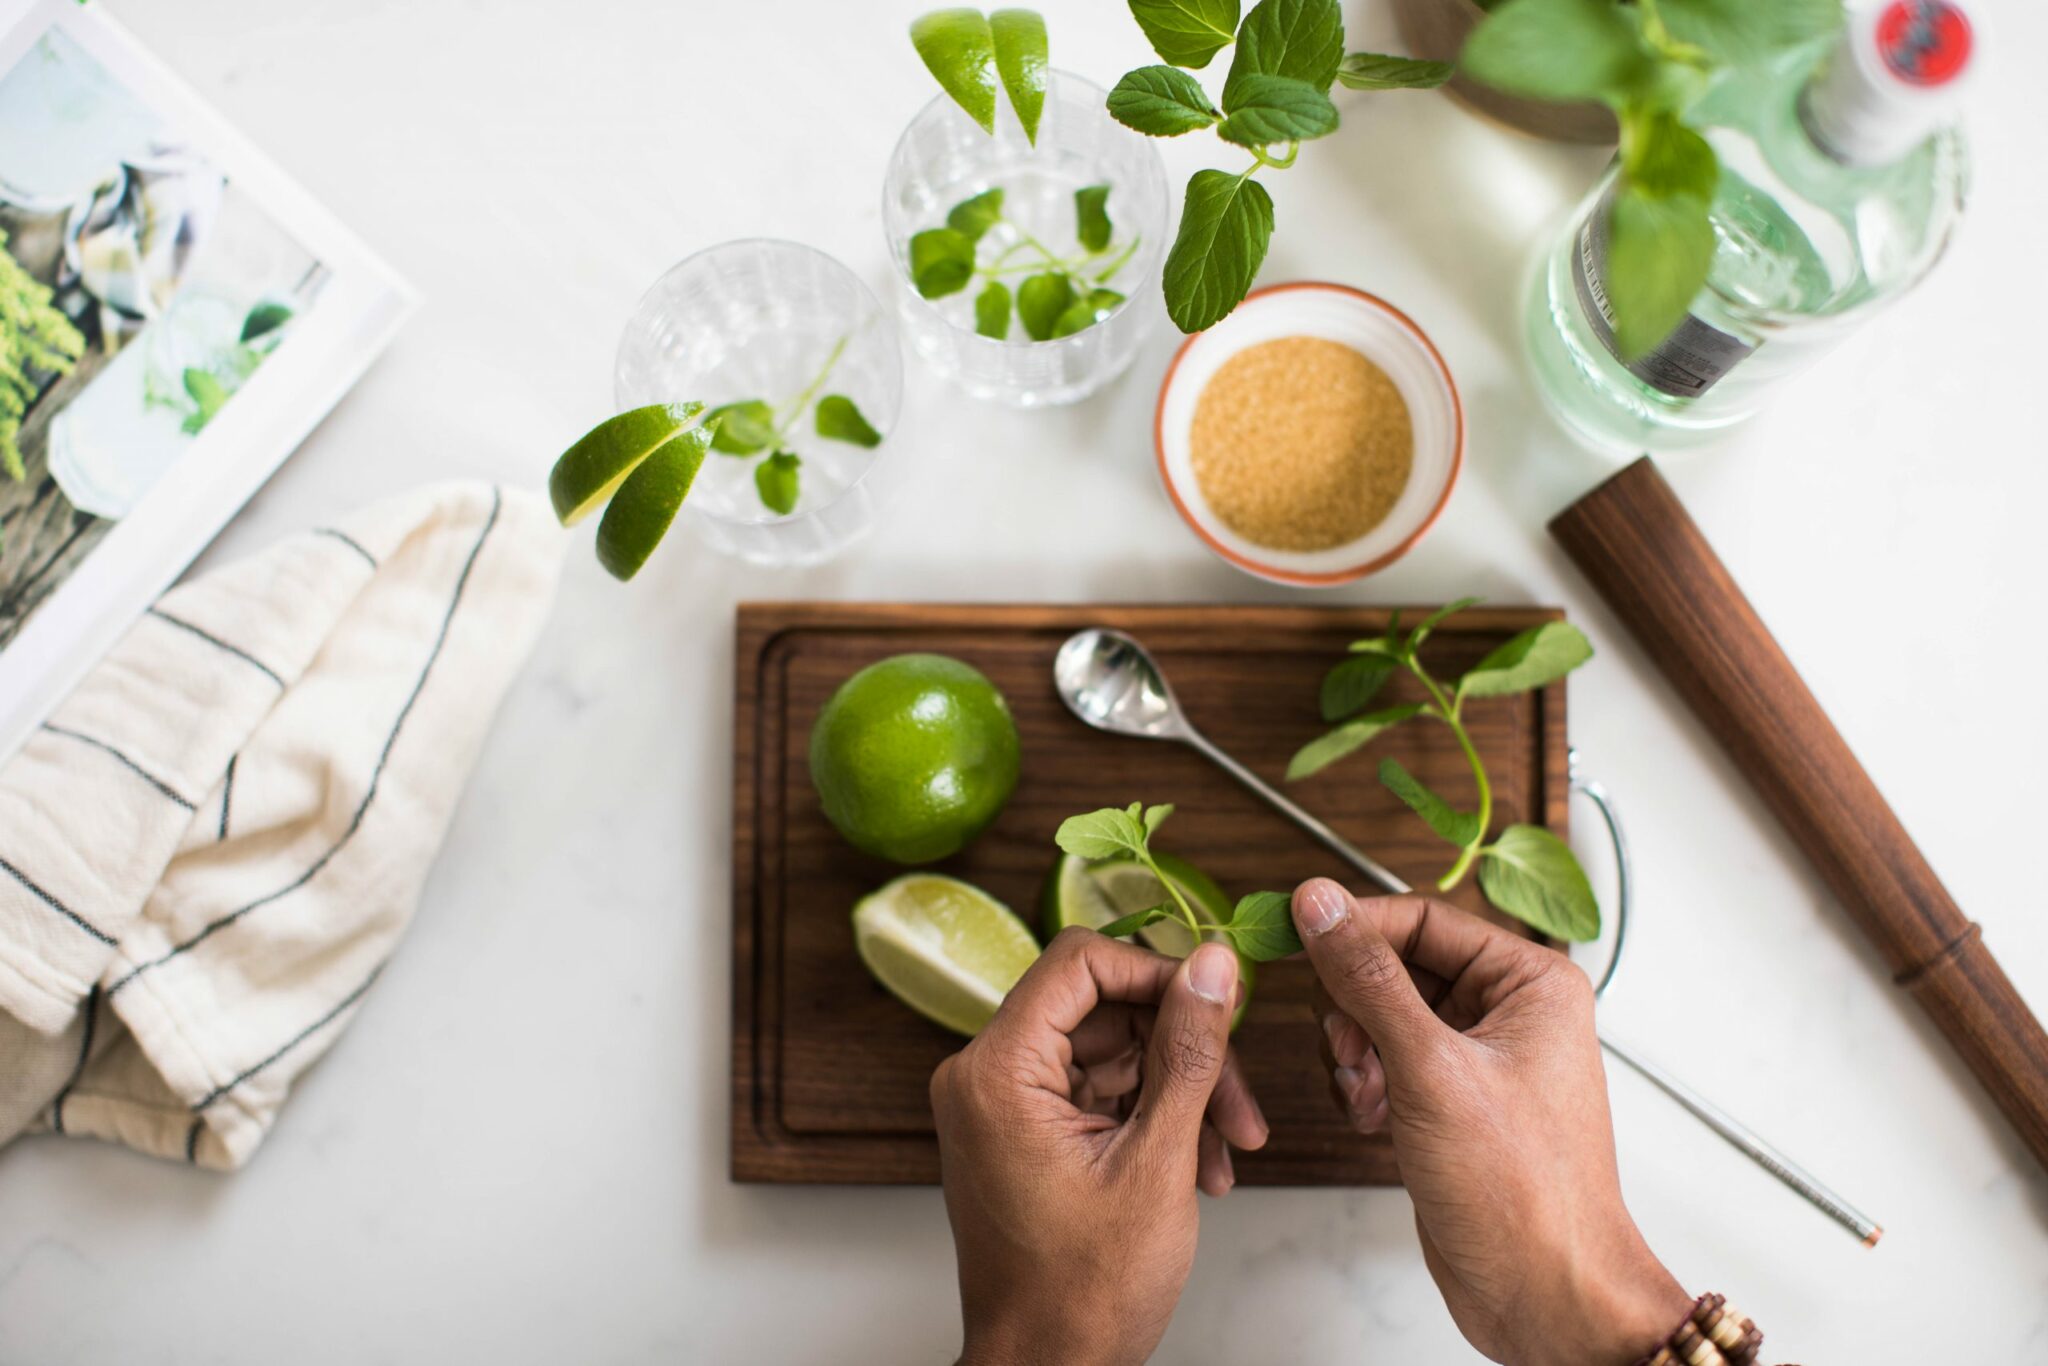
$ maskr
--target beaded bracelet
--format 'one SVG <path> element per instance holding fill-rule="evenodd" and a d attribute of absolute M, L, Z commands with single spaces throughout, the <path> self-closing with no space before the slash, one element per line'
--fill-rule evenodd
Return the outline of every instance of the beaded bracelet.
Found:
<path fill-rule="evenodd" d="M 1730 1306 L 1722 1295 L 1710 1293 L 1697 1298 L 1689 1315 L 1653 1352 L 1639 1359 L 1635 1366 L 1754 1366 L 1764 1335 L 1749 1318 Z"/>

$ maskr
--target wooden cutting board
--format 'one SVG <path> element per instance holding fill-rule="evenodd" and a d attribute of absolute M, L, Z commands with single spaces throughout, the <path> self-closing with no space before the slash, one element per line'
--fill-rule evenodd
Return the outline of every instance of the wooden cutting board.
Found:
<path fill-rule="evenodd" d="M 933 867 L 981 886 L 1034 924 L 1059 821 L 1078 812 L 1136 801 L 1176 805 L 1156 847 L 1190 856 L 1234 897 L 1324 874 L 1362 885 L 1333 855 L 1187 747 L 1096 733 L 1068 714 L 1051 685 L 1052 657 L 1068 634 L 1092 625 L 1126 629 L 1153 651 L 1196 727 L 1275 783 L 1294 750 L 1321 731 L 1317 686 L 1351 639 L 1386 631 L 1388 610 L 1360 608 L 753 603 L 738 608 L 734 745 L 734 1028 L 732 1046 L 731 1176 L 740 1182 L 935 1183 L 940 1172 L 926 1089 L 933 1068 L 964 1041 L 924 1021 L 875 984 L 856 956 L 849 917 L 855 902 L 902 870 L 851 849 L 825 820 L 807 770 L 809 730 L 833 690 L 856 669 L 902 651 L 955 655 L 985 673 L 1007 696 L 1022 738 L 1022 776 L 1014 797 L 994 825 L 962 853 Z M 1390 1146 L 1352 1133 L 1338 1117 L 1318 1055 L 1318 1028 L 1307 1010 L 1312 974 L 1303 962 L 1264 964 L 1235 1044 L 1273 1130 L 1267 1147 L 1235 1158 L 1239 1184 L 1341 1185 L 1398 1183 Z M 1450 863 L 1450 850 L 1375 780 L 1377 757 L 1390 754 L 1461 807 L 1477 805 L 1471 778 L 1447 726 L 1416 720 L 1288 792 L 1416 886 L 1428 886 Z M 1564 686 L 1537 694 L 1469 703 L 1467 721 L 1495 786 L 1498 818 L 1566 829 L 1568 796 Z M 1514 632 L 1563 615 L 1552 608 L 1475 609 L 1453 618 L 1424 649 L 1439 675 L 1463 669 Z M 1469 880 L 1449 899 L 1500 921 Z M 1418 698 L 1414 680 L 1400 676 L 1381 695 L 1388 703 Z"/>

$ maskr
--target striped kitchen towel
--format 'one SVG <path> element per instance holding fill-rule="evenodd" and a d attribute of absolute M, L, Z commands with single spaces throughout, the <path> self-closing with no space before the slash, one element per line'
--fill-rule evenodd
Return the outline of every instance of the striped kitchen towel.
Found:
<path fill-rule="evenodd" d="M 0 1140 L 39 1130 L 97 1136 L 165 1157 L 226 1169 L 245 1163 L 269 1128 L 295 1077 L 325 1051 L 371 989 L 404 929 L 498 702 L 533 644 L 551 601 L 564 538 L 536 495 L 469 484 L 422 489 L 197 578 L 165 594 L 0 771 Z"/>

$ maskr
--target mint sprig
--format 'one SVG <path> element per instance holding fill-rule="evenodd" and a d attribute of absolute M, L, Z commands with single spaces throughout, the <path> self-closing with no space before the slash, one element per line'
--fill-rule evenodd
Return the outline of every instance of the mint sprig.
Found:
<path fill-rule="evenodd" d="M 701 423 L 711 431 L 710 449 L 734 457 L 750 457 L 770 452 L 752 471 L 757 494 L 766 509 L 784 517 L 794 511 L 800 497 L 800 459 L 788 446 L 788 437 L 816 397 L 813 426 L 821 438 L 872 448 L 880 444 L 882 436 L 867 420 L 851 398 L 842 394 L 818 395 L 843 355 L 848 338 L 840 337 L 817 372 L 803 390 L 779 410 L 764 399 L 753 398 L 724 403 L 706 413 Z"/>
<path fill-rule="evenodd" d="M 1064 852 L 1092 861 L 1130 856 L 1145 866 L 1168 892 L 1172 902 L 1129 915 L 1101 927 L 1100 932 L 1112 938 L 1126 937 L 1162 919 L 1179 919 L 1198 942 L 1219 933 L 1231 940 L 1237 951 L 1252 961 L 1268 961 L 1300 952 L 1302 947 L 1292 925 L 1289 895 L 1275 892 L 1254 893 L 1239 900 L 1229 921 L 1219 925 L 1200 921 L 1175 882 L 1161 868 L 1149 848 L 1151 838 L 1172 813 L 1172 805 L 1145 806 L 1135 802 L 1125 809 L 1106 808 L 1066 819 L 1055 834 L 1055 842 Z"/>
<path fill-rule="evenodd" d="M 1239 0 L 1131 0 L 1132 13 L 1164 65 L 1140 67 L 1126 74 L 1110 93 L 1106 107 L 1114 119 L 1147 136 L 1172 137 L 1211 127 L 1223 141 L 1249 152 L 1253 162 L 1238 173 L 1204 168 L 1187 183 L 1179 232 L 1163 267 L 1162 286 L 1169 315 L 1183 332 L 1200 331 L 1227 316 L 1248 293 L 1268 250 L 1274 227 L 1273 201 L 1254 174 L 1293 166 L 1301 144 L 1334 133 L 1340 118 L 1328 92 L 1337 81 L 1358 89 L 1422 89 L 1442 84 L 1453 72 L 1449 65 L 1370 53 L 1346 54 L 1339 0 L 1261 0 L 1240 18 Z M 1232 44 L 1236 45 L 1218 102 L 1181 68 L 1200 69 Z"/>
<path fill-rule="evenodd" d="M 1598 937 L 1601 916 L 1590 883 L 1568 846 L 1545 828 L 1513 823 L 1488 842 L 1495 800 L 1488 775 L 1463 717 L 1467 700 L 1531 692 L 1559 680 L 1592 657 L 1592 647 L 1580 630 L 1566 622 L 1548 622 L 1510 637 L 1454 681 L 1439 680 L 1421 661 L 1419 651 L 1442 621 L 1479 601 L 1466 597 L 1436 610 L 1404 635 L 1396 613 L 1386 635 L 1353 642 L 1350 656 L 1325 678 L 1321 699 L 1325 719 L 1341 723 L 1296 753 L 1286 773 L 1290 782 L 1312 776 L 1403 722 L 1420 715 L 1449 727 L 1474 777 L 1479 806 L 1474 812 L 1457 808 L 1389 756 L 1378 765 L 1378 779 L 1459 854 L 1436 884 L 1441 891 L 1453 890 L 1476 865 L 1481 888 L 1495 906 L 1551 936 L 1572 942 Z M 1427 699 L 1365 712 L 1384 683 L 1401 670 L 1418 680 Z"/>

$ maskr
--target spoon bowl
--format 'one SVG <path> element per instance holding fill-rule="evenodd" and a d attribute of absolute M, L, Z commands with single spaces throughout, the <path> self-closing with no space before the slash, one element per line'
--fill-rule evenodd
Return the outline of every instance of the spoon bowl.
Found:
<path fill-rule="evenodd" d="M 1192 732 L 1159 666 L 1139 642 L 1121 631 L 1094 627 L 1074 634 L 1059 648 L 1054 665 L 1055 685 L 1063 702 L 1075 716 L 1091 727 L 1118 734 L 1161 740 L 1187 740 Z"/>

